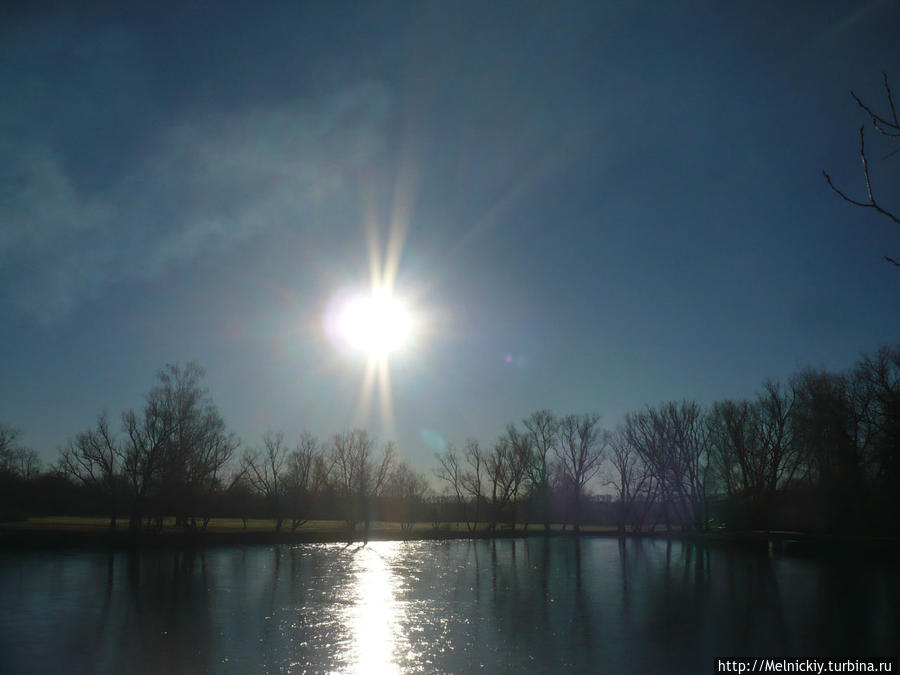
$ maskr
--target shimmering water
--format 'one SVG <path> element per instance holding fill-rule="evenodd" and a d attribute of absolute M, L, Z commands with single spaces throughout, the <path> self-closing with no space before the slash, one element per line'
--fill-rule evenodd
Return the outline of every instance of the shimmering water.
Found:
<path fill-rule="evenodd" d="M 306 672 L 597 672 L 604 673 L 711 672 L 715 656 L 892 656 L 900 642 L 900 580 L 897 565 L 785 557 L 660 541 L 533 539 L 495 541 L 375 542 L 366 546 L 320 545 L 221 548 L 198 551 L 0 553 L 0 672 L 221 673 Z"/>

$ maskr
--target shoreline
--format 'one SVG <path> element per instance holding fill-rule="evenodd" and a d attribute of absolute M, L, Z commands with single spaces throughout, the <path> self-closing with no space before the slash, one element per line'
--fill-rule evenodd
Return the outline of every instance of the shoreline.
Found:
<path fill-rule="evenodd" d="M 369 541 L 426 541 L 555 538 L 584 539 L 599 538 L 649 539 L 690 542 L 699 545 L 757 549 L 761 553 L 785 555 L 872 555 L 894 559 L 900 562 L 900 539 L 888 537 L 869 537 L 793 532 L 731 532 L 722 530 L 702 532 L 627 532 L 621 535 L 616 529 L 575 531 L 555 529 L 548 532 L 538 526 L 528 530 L 500 528 L 493 531 L 422 527 L 405 529 L 384 524 L 370 530 L 367 538 L 359 531 L 350 536 L 346 528 L 299 529 L 295 531 L 255 530 L 174 530 L 132 532 L 96 527 L 36 527 L 18 523 L 2 523 L 0 527 L 0 551 L 58 548 L 83 549 L 203 548 L 229 546 L 293 545 L 327 543 L 365 543 Z"/>

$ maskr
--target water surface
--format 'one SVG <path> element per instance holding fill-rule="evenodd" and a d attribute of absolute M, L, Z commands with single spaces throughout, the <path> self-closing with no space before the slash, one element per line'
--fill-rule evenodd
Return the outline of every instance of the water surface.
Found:
<path fill-rule="evenodd" d="M 619 673 L 711 672 L 715 656 L 891 657 L 900 639 L 900 592 L 896 565 L 852 560 L 796 558 L 658 540 L 535 538 L 467 541 L 374 542 L 365 546 L 340 544 L 144 551 L 0 552 L 0 672 L 230 673 L 297 672 L 496 672 L 547 671 Z"/>

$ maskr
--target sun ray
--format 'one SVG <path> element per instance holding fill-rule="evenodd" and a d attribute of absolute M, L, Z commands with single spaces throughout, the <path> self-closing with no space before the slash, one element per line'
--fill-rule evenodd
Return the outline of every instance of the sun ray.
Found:
<path fill-rule="evenodd" d="M 380 284 L 387 291 L 392 291 L 396 278 L 414 205 L 415 181 L 417 173 L 411 165 L 411 160 L 406 160 L 396 183 L 392 213 L 388 231 L 388 238 Z"/>
<path fill-rule="evenodd" d="M 370 275 L 370 281 L 372 288 L 376 288 L 380 285 L 383 274 L 382 263 L 382 255 L 378 227 L 376 200 L 373 187 L 369 186 L 363 189 L 363 225 L 369 259 Z"/>
<path fill-rule="evenodd" d="M 360 389 L 355 417 L 355 426 L 364 427 L 369 418 L 371 410 L 372 396 L 375 389 L 377 371 L 375 362 L 371 359 L 368 359 L 365 368 Z"/>
<path fill-rule="evenodd" d="M 409 226 L 415 206 L 418 172 L 412 145 L 406 142 L 402 161 L 394 185 L 390 216 L 384 243 L 381 236 L 383 229 L 379 227 L 376 190 L 372 182 L 364 180 L 360 187 L 362 206 L 362 228 L 366 244 L 370 287 L 368 292 L 351 297 L 340 297 L 331 305 L 326 320 L 328 332 L 336 342 L 358 353 L 364 352 L 366 360 L 356 404 L 355 418 L 357 425 L 364 426 L 376 408 L 380 416 L 382 427 L 389 436 L 394 434 L 394 411 L 389 362 L 389 354 L 406 347 L 417 327 L 404 302 L 393 296 Z"/>
<path fill-rule="evenodd" d="M 391 389 L 390 374 L 387 359 L 381 359 L 378 364 L 379 393 L 381 412 L 381 419 L 385 432 L 388 437 L 393 437 L 395 431 L 394 427 L 393 404 Z"/>

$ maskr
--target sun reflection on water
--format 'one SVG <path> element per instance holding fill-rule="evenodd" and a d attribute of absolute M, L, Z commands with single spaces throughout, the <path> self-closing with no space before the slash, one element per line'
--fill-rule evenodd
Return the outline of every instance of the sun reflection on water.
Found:
<path fill-rule="evenodd" d="M 347 651 L 342 660 L 347 664 L 350 672 L 363 673 L 397 673 L 401 670 L 396 659 L 399 634 L 398 626 L 402 610 L 395 594 L 398 582 L 390 567 L 389 560 L 399 544 L 395 542 L 373 542 L 358 549 L 354 556 L 356 603 L 348 608 L 347 624 L 353 636 Z"/>

